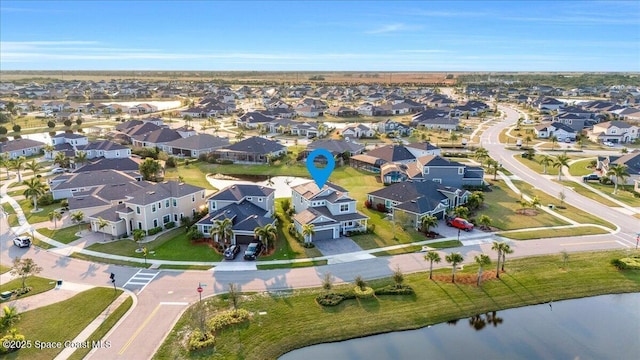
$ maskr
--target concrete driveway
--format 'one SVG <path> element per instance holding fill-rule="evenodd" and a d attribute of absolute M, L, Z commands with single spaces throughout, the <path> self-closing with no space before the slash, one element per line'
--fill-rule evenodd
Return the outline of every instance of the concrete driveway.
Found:
<path fill-rule="evenodd" d="M 344 237 L 342 238 L 326 240 L 317 240 L 313 242 L 316 247 L 324 256 L 337 255 L 348 253 L 361 251 L 363 250 L 359 245 L 349 238 Z"/>

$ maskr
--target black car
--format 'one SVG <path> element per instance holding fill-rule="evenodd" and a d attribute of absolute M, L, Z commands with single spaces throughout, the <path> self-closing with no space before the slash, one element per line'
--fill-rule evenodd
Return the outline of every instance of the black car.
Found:
<path fill-rule="evenodd" d="M 590 174 L 582 177 L 584 182 L 591 181 L 595 181 L 600 180 L 600 177 L 596 174 Z"/>
<path fill-rule="evenodd" d="M 238 245 L 232 245 L 224 251 L 224 258 L 228 260 L 232 260 L 236 258 L 236 257 L 240 251 L 240 246 Z"/>
<path fill-rule="evenodd" d="M 244 259 L 247 260 L 255 260 L 260 253 L 262 252 L 263 246 L 261 242 L 253 242 L 249 244 L 247 249 L 244 254 Z"/>

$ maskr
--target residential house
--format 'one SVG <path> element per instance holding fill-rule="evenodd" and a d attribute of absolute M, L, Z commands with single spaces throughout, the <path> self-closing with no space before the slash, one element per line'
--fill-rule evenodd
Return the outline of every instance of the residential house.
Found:
<path fill-rule="evenodd" d="M 357 110 L 353 109 L 343 106 L 333 106 L 335 107 L 331 107 L 327 110 L 327 114 L 339 117 L 357 117 L 359 114 Z"/>
<path fill-rule="evenodd" d="M 542 138 L 546 139 L 555 136 L 558 141 L 565 141 L 565 139 L 569 139 L 571 141 L 575 141 L 577 134 L 576 130 L 575 130 L 569 126 L 559 122 L 554 122 L 550 124 L 539 124 L 534 127 L 534 132 L 537 138 Z"/>
<path fill-rule="evenodd" d="M 107 209 L 87 217 L 90 222 L 92 231 L 106 233 L 114 237 L 119 237 L 125 235 L 130 236 L 135 228 L 147 231 L 156 228 L 169 228 L 179 225 L 180 220 L 185 217 L 192 217 L 200 210 L 206 208 L 205 189 L 176 181 L 166 181 L 142 188 L 127 195 L 127 199 L 122 202 Z M 107 226 L 101 229 L 99 225 L 100 219 L 107 220 Z"/>
<path fill-rule="evenodd" d="M 0 153 L 7 153 L 9 158 L 10 159 L 14 159 L 22 156 L 26 157 L 39 154 L 45 145 L 43 142 L 38 141 L 24 138 L 19 139 L 11 140 L 4 142 L 0 142 Z"/>
<path fill-rule="evenodd" d="M 312 106 L 300 106 L 295 108 L 295 113 L 299 116 L 310 118 L 315 118 L 322 115 L 322 111 Z"/>
<path fill-rule="evenodd" d="M 304 225 L 314 225 L 314 234 L 304 241 L 310 241 L 336 239 L 348 235 L 352 232 L 366 230 L 368 217 L 356 211 L 356 200 L 350 197 L 346 189 L 328 182 L 320 190 L 314 181 L 292 187 L 292 205 L 295 211 L 293 219 L 297 231 L 302 234 Z"/>
<path fill-rule="evenodd" d="M 251 164 L 258 163 L 267 163 L 270 158 L 277 158 L 285 154 L 287 150 L 285 146 L 276 141 L 254 136 L 224 147 L 218 149 L 213 152 L 223 160 L 230 160 L 237 163 L 247 163 Z"/>
<path fill-rule="evenodd" d="M 588 136 L 589 140 L 596 142 L 627 143 L 635 141 L 636 139 L 640 138 L 640 128 L 623 121 L 611 121 L 600 123 L 594 125 L 592 130 L 588 132 Z"/>
<path fill-rule="evenodd" d="M 238 184 L 224 188 L 207 199 L 209 214 L 196 223 L 196 227 L 208 238 L 212 238 L 216 241 L 222 241 L 216 233 L 218 220 L 230 219 L 232 224 L 232 232 L 231 243 L 245 245 L 255 241 L 254 231 L 256 227 L 262 227 L 268 224 L 275 225 L 274 209 L 275 199 L 275 190 L 264 186 L 244 184 Z"/>
<path fill-rule="evenodd" d="M 375 130 L 365 125 L 361 124 L 357 124 L 355 125 L 351 125 L 346 127 L 342 130 L 341 134 L 345 139 L 350 138 L 371 138 L 375 137 Z"/>
<path fill-rule="evenodd" d="M 407 165 L 407 175 L 409 179 L 416 181 L 429 181 L 457 188 L 462 188 L 466 186 L 478 187 L 484 185 L 484 171 L 482 167 L 468 166 L 464 164 L 452 161 L 436 155 L 425 155 L 417 158 L 416 162 Z"/>
<path fill-rule="evenodd" d="M 364 145 L 350 141 L 340 140 L 323 139 L 314 141 L 308 144 L 304 152 L 302 152 L 302 158 L 306 158 L 308 154 L 317 149 L 324 149 L 332 153 L 334 157 L 344 157 L 348 155 L 351 156 L 362 153 L 365 149 Z"/>
<path fill-rule="evenodd" d="M 532 105 L 540 110 L 544 110 L 557 111 L 565 105 L 565 103 L 554 98 L 548 97 L 542 97 L 535 100 L 532 104 Z"/>
<path fill-rule="evenodd" d="M 60 175 L 54 178 L 49 180 L 50 190 L 55 200 L 60 199 L 64 199 L 75 196 L 76 193 L 83 193 L 92 191 L 96 188 L 103 185 L 122 184 L 130 182 L 142 180 L 142 176 L 133 174 L 128 174 L 122 171 L 108 169 L 108 170 L 93 171 L 79 172 Z"/>
<path fill-rule="evenodd" d="M 421 182 L 406 181 L 393 184 L 367 194 L 368 206 L 375 209 L 382 209 L 392 214 L 393 221 L 401 222 L 405 222 L 404 226 L 414 226 L 417 230 L 420 226 L 422 216 L 434 216 L 439 219 L 443 219 L 448 211 L 466 203 L 470 193 L 469 191 L 432 182 Z"/>
<path fill-rule="evenodd" d="M 384 134 L 388 134 L 395 133 L 400 136 L 406 136 L 410 135 L 413 130 L 412 128 L 408 126 L 390 119 L 377 123 L 377 132 Z"/>
<path fill-rule="evenodd" d="M 170 154 L 183 156 L 197 158 L 202 154 L 207 154 L 215 150 L 229 145 L 229 139 L 227 138 L 214 136 L 207 134 L 200 134 L 186 138 L 182 138 L 174 140 L 164 145 L 165 151 Z"/>
<path fill-rule="evenodd" d="M 178 132 L 172 129 L 166 128 L 161 128 L 144 134 L 137 135 L 131 136 L 133 146 L 138 147 L 157 147 L 161 149 L 161 150 L 165 150 L 165 145 L 175 140 L 182 138 Z"/>
<path fill-rule="evenodd" d="M 260 112 L 256 111 L 252 111 L 244 114 L 237 119 L 236 122 L 239 127 L 244 127 L 249 129 L 253 129 L 257 128 L 259 124 L 267 124 L 274 121 L 274 117 L 268 116 Z"/>
<path fill-rule="evenodd" d="M 603 174 L 607 174 L 612 165 L 625 165 L 629 177 L 626 178 L 624 184 L 629 185 L 634 185 L 634 182 L 640 180 L 640 150 L 635 150 L 629 153 L 621 155 L 611 155 L 598 157 L 598 162 L 597 167 L 601 172 Z M 616 181 L 615 176 L 610 176 L 610 179 L 614 182 Z"/>

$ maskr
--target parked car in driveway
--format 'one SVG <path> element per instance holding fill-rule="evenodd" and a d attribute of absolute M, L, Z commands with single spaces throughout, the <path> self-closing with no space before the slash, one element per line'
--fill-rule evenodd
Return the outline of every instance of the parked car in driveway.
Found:
<path fill-rule="evenodd" d="M 51 170 L 51 173 L 54 174 L 61 174 L 65 172 L 66 171 L 62 168 L 55 168 Z"/>
<path fill-rule="evenodd" d="M 26 236 L 20 236 L 15 238 L 14 238 L 13 242 L 15 246 L 22 248 L 25 247 L 30 247 L 31 243 L 31 241 L 30 237 Z"/>
<path fill-rule="evenodd" d="M 597 174 L 590 174 L 582 177 L 584 183 L 585 182 L 592 181 L 596 181 L 600 180 L 600 178 Z"/>
<path fill-rule="evenodd" d="M 457 228 L 468 232 L 472 230 L 473 230 L 474 226 L 473 224 L 462 218 L 457 217 L 455 218 L 450 218 L 446 220 L 446 225 L 452 227 Z"/>
<path fill-rule="evenodd" d="M 232 260 L 236 258 L 236 257 L 240 251 L 240 246 L 238 245 L 232 245 L 224 251 L 224 258 L 228 260 Z"/>
<path fill-rule="evenodd" d="M 253 242 L 248 245 L 247 249 L 244 254 L 244 259 L 247 260 L 255 260 L 260 253 L 262 252 L 263 246 L 261 242 Z"/>

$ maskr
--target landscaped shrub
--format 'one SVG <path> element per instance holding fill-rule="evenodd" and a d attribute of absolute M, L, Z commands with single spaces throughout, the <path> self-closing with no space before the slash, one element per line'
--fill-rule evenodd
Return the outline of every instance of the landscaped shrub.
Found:
<path fill-rule="evenodd" d="M 13 344 L 19 344 L 25 342 L 25 336 L 20 334 L 10 332 L 10 333 L 1 338 L 0 339 L 0 354 L 5 354 L 13 352 L 18 350 L 22 347 L 19 346 L 11 347 L 4 347 L 9 346 Z"/>
<path fill-rule="evenodd" d="M 217 163 L 223 165 L 230 165 L 234 163 L 232 160 L 226 159 L 221 159 L 223 160 L 218 160 Z"/>
<path fill-rule="evenodd" d="M 213 347 L 215 343 L 215 337 L 211 334 L 206 333 L 202 333 L 199 329 L 194 329 L 190 335 L 188 341 L 188 351 L 195 351 Z"/>
<path fill-rule="evenodd" d="M 166 167 L 171 168 L 175 168 L 177 165 L 176 158 L 172 156 L 167 159 L 165 163 Z"/>
<path fill-rule="evenodd" d="M 611 260 L 611 264 L 617 267 L 618 269 L 623 270 L 640 270 L 640 255 L 632 255 L 632 256 L 624 258 Z"/>
<path fill-rule="evenodd" d="M 28 286 L 24 288 L 19 288 L 12 291 L 15 296 L 18 297 L 28 293 L 34 288 Z"/>
<path fill-rule="evenodd" d="M 385 205 L 380 203 L 376 204 L 376 209 L 380 212 L 386 212 L 387 210 Z"/>
<path fill-rule="evenodd" d="M 187 233 L 187 237 L 191 240 L 202 239 L 204 236 L 205 235 L 201 232 L 195 227 L 191 227 L 188 231 Z"/>
<path fill-rule="evenodd" d="M 45 206 L 53 204 L 56 201 L 53 199 L 53 195 L 50 193 L 46 193 L 38 198 L 37 201 L 38 206 Z"/>
<path fill-rule="evenodd" d="M 15 124 L 12 128 L 14 132 L 20 132 L 21 130 L 21 126 L 17 124 Z"/>
<path fill-rule="evenodd" d="M 0 126 L 0 134 L 3 135 L 7 134 L 8 132 L 7 128 L 3 126 Z"/>
<path fill-rule="evenodd" d="M 248 311 L 244 309 L 239 309 L 235 310 L 231 310 L 217 315 L 207 321 L 207 325 L 209 329 L 212 333 L 216 333 L 216 332 L 232 325 L 239 324 L 249 320 L 250 319 L 250 315 Z"/>
<path fill-rule="evenodd" d="M 72 125 L 72 121 L 68 119 L 63 122 L 63 123 L 66 127 L 70 127 Z"/>
<path fill-rule="evenodd" d="M 301 245 L 305 248 L 313 248 L 316 246 L 311 242 L 306 242 Z"/>
<path fill-rule="evenodd" d="M 327 294 L 322 294 L 317 296 L 316 299 L 317 303 L 324 306 L 335 306 L 339 304 L 345 299 L 343 295 L 336 293 L 329 293 Z"/>
<path fill-rule="evenodd" d="M 364 299 L 373 297 L 375 294 L 375 292 L 373 288 L 365 286 L 366 287 L 362 288 L 359 286 L 355 286 L 353 289 L 354 295 L 358 298 Z"/>
<path fill-rule="evenodd" d="M 162 231 L 164 229 L 161 227 L 156 227 L 148 230 L 147 234 L 150 235 L 154 235 Z"/>
<path fill-rule="evenodd" d="M 391 285 L 378 289 L 376 289 L 375 292 L 376 295 L 412 295 L 415 293 L 411 286 L 407 285 L 403 285 L 400 287 L 395 286 L 397 285 Z"/>
<path fill-rule="evenodd" d="M 164 225 L 165 229 L 170 229 L 175 227 L 176 226 L 175 222 L 169 222 Z"/>
<path fill-rule="evenodd" d="M 367 209 L 370 209 L 372 205 L 371 201 L 367 200 L 366 200 L 364 204 Z"/>

